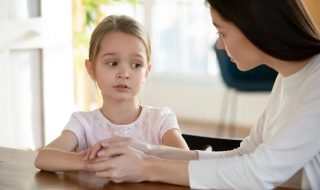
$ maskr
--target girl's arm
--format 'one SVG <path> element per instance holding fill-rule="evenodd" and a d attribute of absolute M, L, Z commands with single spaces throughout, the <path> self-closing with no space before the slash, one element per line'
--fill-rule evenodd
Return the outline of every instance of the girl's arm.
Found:
<path fill-rule="evenodd" d="M 183 138 L 181 134 L 178 130 L 179 129 L 174 129 L 167 131 L 163 136 L 163 137 L 162 141 L 163 145 L 174 147 L 185 149 L 189 150 L 189 148 L 187 144 Z"/>
<path fill-rule="evenodd" d="M 77 146 L 78 142 L 76 137 L 73 132 L 69 131 L 63 131 L 61 135 L 56 139 L 48 145 L 40 149 L 38 153 L 34 163 L 36 167 L 43 170 L 52 171 L 63 171 L 82 170 L 84 169 L 85 163 L 82 156 L 78 153 L 73 152 Z"/>

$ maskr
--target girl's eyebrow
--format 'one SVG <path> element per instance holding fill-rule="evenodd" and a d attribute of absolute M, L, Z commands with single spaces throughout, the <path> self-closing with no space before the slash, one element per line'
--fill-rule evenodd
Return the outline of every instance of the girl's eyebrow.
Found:
<path fill-rule="evenodd" d="M 101 57 L 109 56 L 113 56 L 119 54 L 115 52 L 105 52 L 107 53 L 103 53 Z M 130 55 L 134 57 L 144 58 L 144 56 L 145 58 L 144 53 L 134 53 Z"/>
<path fill-rule="evenodd" d="M 133 56 L 135 57 L 139 57 L 143 58 L 144 57 L 142 53 L 134 53 Z"/>
<path fill-rule="evenodd" d="M 118 53 L 109 52 L 105 52 L 107 53 L 102 54 L 102 57 L 110 55 L 116 55 Z"/>

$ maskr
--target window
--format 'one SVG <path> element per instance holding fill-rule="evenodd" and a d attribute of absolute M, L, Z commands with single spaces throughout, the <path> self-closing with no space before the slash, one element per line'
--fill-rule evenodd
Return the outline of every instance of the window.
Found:
<path fill-rule="evenodd" d="M 125 14 L 133 17 L 144 24 L 151 36 L 153 55 L 152 59 L 153 67 L 153 73 L 171 74 L 214 75 L 217 71 L 215 55 L 211 49 L 217 37 L 215 29 L 212 25 L 208 8 L 203 1 L 197 0 L 141 0 L 135 7 L 130 4 L 116 3 L 106 6 L 105 9 L 106 15 L 115 14 Z"/>
<path fill-rule="evenodd" d="M 153 71 L 158 73 L 203 75 L 216 73 L 215 60 L 212 49 L 216 35 L 212 25 L 208 8 L 203 1 L 195 0 L 154 0 L 149 9 L 149 13 L 151 18 L 151 31 L 153 47 Z"/>

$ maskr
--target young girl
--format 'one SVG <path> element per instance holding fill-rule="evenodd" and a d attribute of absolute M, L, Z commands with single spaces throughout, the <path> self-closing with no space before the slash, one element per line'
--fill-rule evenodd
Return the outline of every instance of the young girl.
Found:
<path fill-rule="evenodd" d="M 272 67 L 279 73 L 270 96 L 270 100 L 259 120 L 248 137 L 244 139 L 239 148 L 230 151 L 216 152 L 191 151 L 156 145 L 151 146 L 140 143 L 128 138 L 119 137 L 108 139 L 101 143 L 106 148 L 99 151 L 98 156 L 114 157 L 105 161 L 88 165 L 92 171 L 96 171 L 98 176 L 105 177 L 116 182 L 133 181 L 159 181 L 189 186 L 193 189 L 272 189 L 278 186 L 284 186 L 301 189 L 320 189 L 320 56 L 320 35 L 310 20 L 300 0 L 207 0 L 210 5 L 210 9 L 213 25 L 217 27 L 219 36 L 217 47 L 225 50 L 240 70 L 248 70 L 262 64 Z"/>
<path fill-rule="evenodd" d="M 103 102 L 102 107 L 93 111 L 87 112 L 77 112 L 72 115 L 69 122 L 59 137 L 45 147 L 40 150 L 35 161 L 35 166 L 40 169 L 51 171 L 84 170 L 87 162 L 79 152 L 84 151 L 96 144 L 101 140 L 115 136 L 124 136 L 133 138 L 151 144 L 161 144 L 180 148 L 189 149 L 181 135 L 174 112 L 167 108 L 157 108 L 149 106 L 143 106 L 139 104 L 138 94 L 150 71 L 151 48 L 149 38 L 147 33 L 140 24 L 131 18 L 126 16 L 108 16 L 100 23 L 94 31 L 91 37 L 89 53 L 89 59 L 85 63 L 87 71 L 91 78 L 96 81 L 97 85 L 101 91 Z"/>

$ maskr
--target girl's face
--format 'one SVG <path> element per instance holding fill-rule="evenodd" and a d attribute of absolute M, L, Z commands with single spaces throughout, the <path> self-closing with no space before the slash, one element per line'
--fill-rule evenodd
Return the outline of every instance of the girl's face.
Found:
<path fill-rule="evenodd" d="M 262 51 L 255 47 L 233 23 L 224 20 L 220 15 L 215 9 L 210 9 L 213 25 L 217 28 L 219 37 L 217 43 L 217 49 L 223 49 L 226 51 L 232 62 L 234 62 L 240 70 L 245 71 L 253 68 L 263 63 L 262 58 L 264 54 Z"/>
<path fill-rule="evenodd" d="M 101 91 L 104 101 L 109 100 L 121 101 L 134 100 L 134 98 L 138 93 L 142 87 L 145 80 L 150 70 L 151 66 L 147 61 L 146 49 L 142 41 L 132 35 L 120 32 L 112 32 L 106 34 L 102 39 L 99 52 L 96 59 L 95 66 L 89 61 L 86 62 L 87 69 L 90 75 L 96 82 Z"/>

